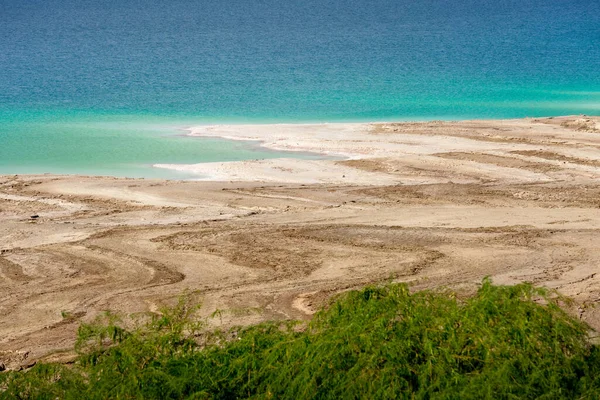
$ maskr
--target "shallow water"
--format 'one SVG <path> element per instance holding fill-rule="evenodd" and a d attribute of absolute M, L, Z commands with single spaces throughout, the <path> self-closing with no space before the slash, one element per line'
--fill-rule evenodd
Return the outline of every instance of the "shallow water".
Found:
<path fill-rule="evenodd" d="M 168 118 L 142 118 L 135 116 L 83 116 L 55 120 L 53 115 L 47 118 L 23 120 L 19 119 L 4 123 L 0 129 L 2 144 L 0 148 L 0 174 L 53 173 L 177 179 L 191 179 L 200 177 L 196 175 L 156 168 L 152 168 L 152 164 L 191 164 L 201 162 L 232 161 L 275 158 L 279 157 L 318 158 L 317 154 L 275 152 L 260 147 L 260 143 L 191 137 L 174 121 L 169 122 Z"/>
<path fill-rule="evenodd" d="M 138 176 L 171 174 L 147 167 L 154 163 L 188 163 L 282 156 L 250 148 L 247 144 L 181 137 L 176 130 L 193 124 L 491 118 L 600 113 L 600 3 L 596 0 L 498 0 L 490 3 L 477 0 L 382 0 L 375 2 L 360 0 L 221 1 L 95 0 L 0 0 L 0 173 L 61 172 Z"/>

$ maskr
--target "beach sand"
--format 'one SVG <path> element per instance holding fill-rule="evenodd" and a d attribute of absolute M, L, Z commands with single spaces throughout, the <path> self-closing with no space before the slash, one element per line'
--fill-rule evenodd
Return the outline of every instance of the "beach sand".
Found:
<path fill-rule="evenodd" d="M 255 140 L 270 149 L 323 153 L 337 158 L 322 160 L 275 159 L 239 162 L 156 166 L 193 172 L 202 178 L 195 182 L 49 175 L 29 176 L 0 176 L 0 362 L 13 369 L 30 366 L 39 359 L 65 361 L 73 359 L 71 350 L 79 323 L 92 321 L 106 309 L 125 315 L 156 312 L 188 289 L 203 305 L 201 313 L 206 317 L 221 309 L 218 317 L 208 319 L 210 326 L 225 327 L 274 319 L 307 319 L 335 293 L 389 280 L 409 283 L 414 290 L 446 286 L 465 294 L 472 293 L 485 275 L 500 285 L 527 281 L 555 289 L 576 300 L 570 311 L 600 330 L 600 311 L 592 307 L 600 298 L 600 118 L 578 117 L 492 121 L 355 124 L 220 126 L 191 128 L 190 135 L 226 137 L 237 140 Z"/>

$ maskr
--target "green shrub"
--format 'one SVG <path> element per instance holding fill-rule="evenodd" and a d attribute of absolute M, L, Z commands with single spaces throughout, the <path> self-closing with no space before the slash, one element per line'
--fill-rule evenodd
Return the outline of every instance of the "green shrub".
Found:
<path fill-rule="evenodd" d="M 599 351 L 588 339 L 588 327 L 567 315 L 559 306 L 562 299 L 554 293 L 525 284 L 514 286 L 494 286 L 486 279 L 476 296 L 461 301 L 451 292 L 424 291 L 411 294 L 405 285 L 393 284 L 346 293 L 317 314 L 304 330 L 298 332 L 293 323 L 269 323 L 242 329 L 235 335 L 231 332 L 201 333 L 200 326 L 191 319 L 192 311 L 184 301 L 137 329 L 126 331 L 109 315 L 103 323 L 81 326 L 77 348 L 82 353 L 76 366 L 38 365 L 26 373 L 7 373 L 0 376 L 0 395 L 6 398 L 104 398 L 217 399 L 243 398 L 334 399 L 357 398 L 381 399 L 398 398 L 435 399 L 600 398 Z"/>

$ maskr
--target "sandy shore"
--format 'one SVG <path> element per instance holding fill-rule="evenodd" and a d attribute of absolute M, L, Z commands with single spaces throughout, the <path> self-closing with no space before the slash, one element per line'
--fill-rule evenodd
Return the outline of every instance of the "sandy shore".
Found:
<path fill-rule="evenodd" d="M 600 311 L 592 307 L 600 298 L 600 118 L 565 117 L 546 119 L 413 123 L 225 126 L 191 128 L 190 134 L 260 141 L 267 149 L 315 152 L 345 158 L 318 160 L 281 159 L 226 163 L 160 166 L 204 175 L 203 181 L 173 181 L 65 176 L 0 176 L 0 362 L 11 368 L 27 367 L 39 359 L 69 360 L 77 326 L 108 310 L 124 314 L 154 312 L 186 290 L 198 291 L 204 317 L 223 309 L 222 314 L 209 323 L 218 326 L 254 323 L 270 319 L 307 318 L 334 293 L 392 279 L 410 283 L 414 289 L 448 286 L 465 293 L 472 292 L 485 275 L 500 283 L 530 282 L 556 289 L 577 301 L 572 311 L 598 329 L 600 325 Z"/>
<path fill-rule="evenodd" d="M 219 137 L 234 140 L 255 141 L 270 150 L 314 153 L 340 158 L 336 160 L 318 160 L 284 159 L 207 163 L 187 165 L 157 164 L 153 166 L 197 174 L 204 180 L 266 182 L 348 184 L 389 184 L 459 182 L 476 182 L 487 175 L 491 179 L 512 179 L 516 182 L 532 182 L 552 179 L 533 169 L 521 169 L 516 176 L 512 168 L 517 161 L 531 162 L 531 155 L 526 152 L 538 151 L 536 136 L 551 136 L 557 141 L 583 140 L 582 145 L 590 141 L 594 143 L 598 136 L 593 133 L 598 129 L 594 120 L 586 122 L 585 118 L 571 118 L 575 128 L 583 124 L 576 139 L 569 130 L 557 129 L 564 120 L 549 120 L 545 123 L 537 123 L 533 120 L 473 121 L 457 123 L 447 122 L 385 124 L 334 123 L 329 124 L 222 125 L 194 127 L 189 129 L 189 135 L 197 137 Z M 500 157 L 510 155 L 505 165 L 495 162 L 491 168 L 484 163 L 464 165 L 460 175 L 446 176 L 442 179 L 424 174 L 416 178 L 400 168 L 395 168 L 394 164 L 401 166 L 448 163 L 448 157 L 442 161 L 438 155 L 450 153 L 455 160 L 458 155 L 479 152 Z M 582 149 L 574 155 L 582 158 L 595 157 L 593 149 Z M 509 137 L 501 132 L 512 132 Z M 554 165 L 560 165 L 560 160 L 555 160 Z"/>

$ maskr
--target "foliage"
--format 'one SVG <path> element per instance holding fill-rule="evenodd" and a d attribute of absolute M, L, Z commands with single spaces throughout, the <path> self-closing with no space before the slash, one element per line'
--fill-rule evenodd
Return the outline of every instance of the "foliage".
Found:
<path fill-rule="evenodd" d="M 135 329 L 127 332 L 112 315 L 106 316 L 104 321 L 80 327 L 77 348 L 82 354 L 74 367 L 40 364 L 27 372 L 13 372 L 0 375 L 0 397 L 6 398 L 175 399 L 284 398 L 292 399 L 389 398 L 439 399 L 600 398 L 600 352 L 588 339 L 588 328 L 565 313 L 559 306 L 563 299 L 554 293 L 525 284 L 514 286 L 494 286 L 486 279 L 476 296 L 459 301 L 453 293 L 426 291 L 411 294 L 406 285 L 392 284 L 345 293 L 318 314 L 304 330 L 298 330 L 295 324 L 263 324 L 233 332 L 200 334 L 200 325 L 192 321 L 193 310 L 182 300 L 179 305 Z"/>

